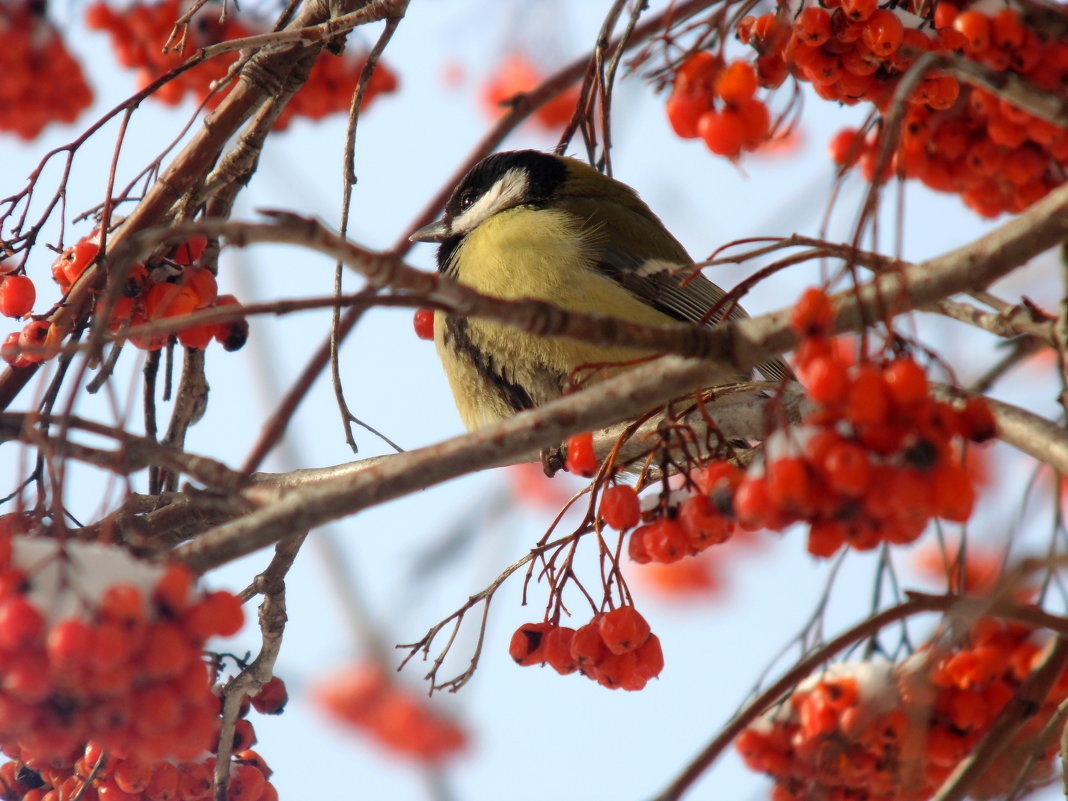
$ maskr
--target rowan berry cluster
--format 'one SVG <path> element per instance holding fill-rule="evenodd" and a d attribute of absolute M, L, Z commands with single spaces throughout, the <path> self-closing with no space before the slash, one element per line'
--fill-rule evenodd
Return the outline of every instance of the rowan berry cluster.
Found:
<path fill-rule="evenodd" d="M 345 668 L 322 680 L 313 690 L 314 700 L 329 716 L 346 726 L 355 729 L 392 753 L 427 763 L 438 763 L 457 754 L 467 746 L 467 734 L 457 723 L 443 716 L 425 702 L 391 680 L 379 665 L 368 663 L 360 663 Z"/>
<path fill-rule="evenodd" d="M 25 761 L 65 759 L 91 739 L 111 753 L 152 763 L 166 758 L 193 759 L 210 746 L 216 736 L 218 703 L 211 690 L 211 674 L 201 657 L 204 643 L 210 636 L 231 636 L 244 622 L 240 602 L 228 592 L 196 594 L 191 573 L 179 566 L 164 568 L 138 563 L 118 548 L 83 543 L 61 546 L 49 539 L 11 535 L 25 526 L 19 515 L 0 517 L 0 630 L 0 750 Z"/>
<path fill-rule="evenodd" d="M 731 506 L 733 496 L 744 475 L 738 467 L 729 463 L 716 461 L 691 471 L 688 482 L 689 489 L 680 490 L 659 498 L 657 505 L 645 514 L 646 523 L 632 531 L 628 544 L 628 553 L 631 559 L 640 564 L 651 562 L 670 563 L 695 555 L 714 545 L 722 544 L 731 538 L 738 529 Z M 600 510 L 607 524 L 622 531 L 618 523 L 631 522 L 633 518 L 623 520 L 613 508 L 619 501 L 606 490 Z M 613 487 L 617 494 L 633 488 Z"/>
<path fill-rule="evenodd" d="M 593 616 L 592 620 L 576 630 L 550 622 L 530 623 L 520 626 L 512 636 L 509 649 L 510 656 L 521 666 L 548 664 L 563 676 L 577 671 L 607 688 L 634 691 L 643 689 L 649 680 L 658 676 L 663 669 L 664 661 L 660 642 L 642 615 L 633 606 L 622 606 Z"/>
<path fill-rule="evenodd" d="M 543 75 L 527 57 L 518 53 L 511 53 L 505 58 L 482 88 L 481 97 L 483 107 L 488 115 L 495 118 L 505 113 L 510 103 L 517 98 L 537 88 L 543 82 Z M 578 87 L 573 87 L 557 95 L 534 111 L 530 119 L 545 131 L 558 131 L 570 121 L 575 112 L 580 93 Z"/>
<path fill-rule="evenodd" d="M 101 747 L 96 741 L 90 741 L 74 762 L 11 761 L 0 765 L 0 796 L 6 801 L 62 801 L 79 797 L 88 801 L 206 801 L 213 797 L 215 763 L 217 759 L 214 743 L 210 748 L 211 756 L 201 754 L 189 760 L 168 760 L 149 762 L 136 758 L 118 756 Z M 227 801 L 278 801 L 278 792 L 269 780 L 272 772 L 262 757 L 248 746 L 255 743 L 255 735 L 250 722 L 243 718 L 238 721 L 230 768 Z"/>
<path fill-rule="evenodd" d="M 774 800 L 789 801 L 811 798 L 869 798 L 873 800 L 926 801 L 976 745 L 1043 655 L 1030 628 L 983 618 L 973 629 L 966 644 L 946 651 L 943 645 L 929 644 L 897 666 L 886 663 L 839 663 L 801 684 L 789 699 L 747 728 L 737 739 L 735 745 L 750 768 L 770 775 L 775 780 Z M 1037 739 L 1060 703 L 1068 696 L 1068 671 L 1058 681 L 1036 715 L 1029 720 L 998 758 L 992 760 L 969 794 L 977 799 L 1005 796 L 1030 756 L 1037 756 L 1023 786 L 1050 778 L 1057 743 Z"/>
<path fill-rule="evenodd" d="M 65 759 L 44 760 L 24 757 L 0 765 L 0 796 L 6 801 L 60 801 L 65 799 L 84 798 L 90 801 L 206 801 L 214 795 L 217 755 L 215 741 L 203 752 L 187 759 L 172 758 L 150 761 L 109 751 L 95 739 L 89 741 L 82 750 Z M 278 801 L 278 792 L 269 781 L 272 772 L 262 756 L 250 748 L 257 740 L 251 722 L 246 719 L 250 706 L 247 696 L 235 725 L 229 783 L 226 794 L 226 801 Z"/>
<path fill-rule="evenodd" d="M 736 530 L 730 506 L 734 489 L 742 478 L 742 471 L 727 462 L 715 462 L 691 472 L 688 482 L 690 489 L 663 494 L 654 507 L 644 511 L 635 487 L 623 484 L 609 485 L 602 490 L 598 513 L 605 526 L 621 532 L 640 526 L 631 533 L 628 546 L 628 554 L 632 561 L 642 564 L 653 562 L 668 564 L 698 553 L 713 545 L 727 541 Z M 566 449 L 566 467 L 573 474 L 591 477 L 596 474 L 598 467 L 591 432 L 569 437 Z"/>
<path fill-rule="evenodd" d="M 186 56 L 183 52 L 161 50 L 183 9 L 179 0 L 168 0 L 149 4 L 138 2 L 121 9 L 114 9 L 102 0 L 87 7 L 86 21 L 89 28 L 108 31 L 120 65 L 138 71 L 141 87 L 146 86 L 182 64 Z M 317 119 L 349 108 L 365 59 L 346 56 L 333 57 L 325 54 L 316 61 L 307 81 L 286 106 L 273 125 L 274 130 L 284 130 L 295 116 Z M 226 92 L 213 91 L 214 82 L 222 80 L 238 57 L 234 54 L 210 59 L 173 77 L 151 95 L 165 104 L 176 105 L 188 94 L 211 110 L 220 103 Z M 222 15 L 220 5 L 200 11 L 187 31 L 186 52 L 220 42 L 245 37 L 260 32 L 232 13 Z M 365 108 L 377 95 L 396 91 L 397 76 L 379 62 L 368 84 L 363 100 Z"/>
<path fill-rule="evenodd" d="M 883 542 L 899 544 L 915 541 L 933 517 L 962 522 L 971 515 L 975 491 L 957 450 L 964 439 L 979 443 L 994 436 L 994 421 L 989 409 L 981 399 L 971 399 L 959 408 L 931 398 L 925 371 L 908 356 L 883 361 L 867 360 L 850 366 L 834 349 L 828 336 L 832 310 L 822 290 L 809 290 L 795 308 L 791 324 L 804 339 L 797 355 L 798 375 L 813 406 L 801 425 L 773 433 L 766 441 L 763 462 L 752 466 L 734 493 L 733 513 L 741 525 L 779 530 L 800 520 L 810 524 L 808 548 L 813 555 L 828 557 L 844 545 L 867 551 Z"/>
<path fill-rule="evenodd" d="M 961 54 L 1009 78 L 1018 77 L 1045 91 L 1062 93 L 1068 71 L 1068 43 L 1058 27 L 1027 20 L 1011 5 L 989 14 L 963 3 L 926 4 L 926 16 L 909 13 L 913 6 L 881 9 L 874 0 L 831 0 L 818 5 L 810 3 L 792 17 L 775 13 L 742 19 L 737 29 L 739 38 L 756 49 L 762 86 L 777 86 L 782 80 L 780 62 L 824 99 L 850 104 L 869 101 L 885 116 L 902 75 L 926 52 Z M 1068 132 L 983 89 L 963 84 L 949 74 L 930 72 L 909 98 L 901 135 L 880 176 L 874 175 L 886 133 L 878 124 L 864 136 L 851 128 L 840 132 L 831 143 L 831 157 L 845 169 L 860 163 L 866 180 L 885 180 L 895 173 L 920 180 L 932 189 L 959 194 L 968 206 L 985 217 L 1022 210 L 1063 182 L 1064 166 L 1068 159 Z M 761 74 L 760 63 L 774 65 Z"/>
<path fill-rule="evenodd" d="M 713 153 L 736 159 L 743 151 L 755 150 L 769 138 L 771 127 L 770 113 L 764 102 L 756 98 L 758 86 L 758 71 L 748 62 L 740 60 L 725 64 L 723 59 L 706 51 L 698 51 L 686 59 L 675 73 L 672 91 L 666 105 L 668 119 L 677 135 L 683 138 L 701 138 Z"/>
<path fill-rule="evenodd" d="M 111 305 L 103 296 L 97 301 L 94 315 L 107 315 L 106 329 L 111 333 L 165 319 L 179 318 L 204 309 L 241 305 L 233 295 L 218 295 L 215 275 L 197 264 L 207 243 L 204 237 L 196 237 L 174 247 L 149 267 L 142 263 L 134 265 L 124 281 L 121 295 Z M 3 359 L 14 366 L 23 367 L 49 358 L 48 348 L 59 345 L 58 334 L 46 319 L 28 322 L 21 332 L 13 332 L 6 337 L 0 350 Z M 245 345 L 248 334 L 248 321 L 240 318 L 223 322 L 188 326 L 178 330 L 175 336 L 182 346 L 203 349 L 214 339 L 230 352 Z M 65 295 L 99 254 L 98 232 L 94 231 L 63 252 L 52 265 L 52 275 Z M 0 287 L 0 312 L 8 301 L 25 315 L 25 299 L 35 297 L 32 280 L 22 275 L 6 276 Z M 156 351 L 171 341 L 171 333 L 151 335 L 135 335 L 129 338 L 136 347 Z M 5 290 L 18 281 L 18 286 L 14 288 L 24 299 L 18 302 L 6 300 Z"/>
<path fill-rule="evenodd" d="M 84 77 L 81 66 L 72 56 L 58 32 L 43 16 L 44 4 L 25 0 L 0 4 L 0 27 L 3 31 L 4 47 L 0 49 L 0 73 L 4 78 L 0 83 L 0 131 L 11 131 L 23 140 L 33 140 L 51 122 L 71 123 L 92 103 L 93 94 Z"/>

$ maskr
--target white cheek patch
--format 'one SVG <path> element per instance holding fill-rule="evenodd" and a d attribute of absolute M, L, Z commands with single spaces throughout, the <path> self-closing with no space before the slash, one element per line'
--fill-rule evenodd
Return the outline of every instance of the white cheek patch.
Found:
<path fill-rule="evenodd" d="M 528 185 L 528 177 L 526 171 L 521 169 L 510 169 L 478 198 L 476 202 L 452 221 L 451 233 L 466 234 L 473 230 L 484 221 L 499 212 L 520 204 L 526 196 Z"/>

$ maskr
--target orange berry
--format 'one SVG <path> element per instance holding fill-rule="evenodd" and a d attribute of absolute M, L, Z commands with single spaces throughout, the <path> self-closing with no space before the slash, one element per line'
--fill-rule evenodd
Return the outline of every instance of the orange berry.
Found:
<path fill-rule="evenodd" d="M 175 801 L 178 797 L 178 783 L 179 775 L 177 767 L 169 762 L 159 762 L 154 766 L 151 778 L 144 792 L 144 798 L 148 801 Z"/>
<path fill-rule="evenodd" d="M 834 317 L 832 305 L 825 291 L 819 288 L 809 288 L 803 294 L 791 312 L 790 321 L 791 328 L 800 336 L 805 337 L 824 336 L 830 332 Z"/>
<path fill-rule="evenodd" d="M 46 640 L 46 652 L 51 663 L 58 669 L 71 669 L 80 667 L 86 663 L 93 636 L 91 628 L 80 618 L 69 618 L 56 624 L 49 630 Z"/>
<path fill-rule="evenodd" d="M 774 506 L 782 510 L 803 516 L 812 511 L 812 496 L 814 488 L 805 461 L 798 458 L 782 458 L 768 464 L 767 487 L 769 499 Z"/>
<path fill-rule="evenodd" d="M 706 495 L 696 494 L 685 499 L 680 506 L 677 519 L 684 531 L 691 550 L 697 552 L 715 544 L 723 543 L 729 539 L 732 533 L 730 523 Z"/>
<path fill-rule="evenodd" d="M 996 422 L 990 407 L 982 397 L 973 397 L 967 399 L 963 408 L 958 412 L 957 421 L 962 436 L 974 442 L 982 443 L 996 436 Z"/>
<path fill-rule="evenodd" d="M 947 2 L 939 2 L 935 9 L 933 21 L 936 29 L 945 28 L 952 26 L 959 12 L 959 8 L 955 4 Z"/>
<path fill-rule="evenodd" d="M 794 22 L 794 33 L 801 41 L 810 46 L 819 46 L 826 42 L 831 36 L 831 29 L 830 25 L 831 15 L 825 8 L 811 4 L 803 9 Z"/>
<path fill-rule="evenodd" d="M 652 558 L 648 552 L 645 545 L 645 535 L 650 526 L 642 526 L 637 528 L 632 532 L 628 541 L 628 555 L 631 560 L 639 564 L 645 564 L 651 562 Z"/>
<path fill-rule="evenodd" d="M 661 518 L 637 530 L 643 532 L 641 542 L 649 558 L 654 561 L 669 563 L 679 560 L 689 553 L 689 547 L 685 533 L 681 525 L 675 520 Z"/>
<path fill-rule="evenodd" d="M 574 474 L 588 478 L 594 476 L 597 472 L 599 465 L 594 448 L 592 432 L 570 436 L 566 444 L 566 469 Z"/>
<path fill-rule="evenodd" d="M 262 772 L 252 765 L 236 763 L 231 766 L 230 782 L 227 797 L 228 801 L 259 801 L 265 788 L 266 779 Z"/>
<path fill-rule="evenodd" d="M 6 275 L 0 282 L 0 315 L 15 318 L 19 318 L 28 314 L 32 311 L 36 296 L 36 290 L 33 282 L 27 275 Z"/>
<path fill-rule="evenodd" d="M 216 591 L 206 595 L 183 616 L 187 629 L 195 636 L 205 640 L 211 636 L 229 637 L 239 632 L 244 623 L 244 615 L 240 601 L 234 594 L 224 591 Z"/>
<path fill-rule="evenodd" d="M 252 707 L 262 714 L 278 715 L 282 713 L 289 699 L 285 681 L 274 675 L 268 682 L 264 684 L 256 694 L 251 697 Z"/>
<path fill-rule="evenodd" d="M 552 624 L 547 622 L 522 624 L 513 634 L 509 646 L 509 655 L 519 666 L 530 666 L 545 661 L 545 652 L 544 645 L 546 636 L 553 628 Z"/>
<path fill-rule="evenodd" d="M 755 149 L 769 139 L 771 122 L 770 113 L 766 105 L 762 101 L 754 99 L 737 104 L 736 109 L 742 120 L 744 137 L 743 149 Z"/>
<path fill-rule="evenodd" d="M 991 39 L 991 30 L 990 19 L 982 12 L 971 10 L 966 10 L 957 15 L 953 21 L 953 28 L 966 38 L 968 55 L 976 56 L 982 54 L 989 47 Z"/>
<path fill-rule="evenodd" d="M 974 489 L 965 470 L 958 466 L 946 464 L 932 474 L 932 499 L 936 516 L 956 522 L 964 522 L 970 517 L 975 501 Z"/>
<path fill-rule="evenodd" d="M 172 261 L 179 265 L 191 265 L 199 259 L 207 245 L 207 239 L 203 236 L 196 236 L 185 242 L 180 244 L 175 247 L 170 257 Z"/>
<path fill-rule="evenodd" d="M 593 618 L 590 622 L 577 629 L 571 639 L 570 649 L 571 655 L 577 662 L 580 669 L 590 675 L 604 660 L 610 653 L 600 633 L 600 615 Z"/>
<path fill-rule="evenodd" d="M 699 137 L 698 121 L 701 116 L 712 108 L 713 99 L 711 93 L 704 94 L 680 91 L 674 91 L 666 103 L 665 110 L 669 121 L 675 133 L 681 138 L 695 138 Z"/>
<path fill-rule="evenodd" d="M 765 526 L 770 527 L 769 512 L 773 505 L 769 492 L 767 482 L 763 477 L 747 477 L 738 487 L 734 496 L 733 511 L 739 523 L 744 527 L 751 530 L 755 530 Z"/>
<path fill-rule="evenodd" d="M 876 9 L 865 22 L 862 37 L 864 42 L 874 55 L 884 59 L 898 50 L 904 38 L 904 26 L 899 17 L 892 11 L 888 9 Z"/>
<path fill-rule="evenodd" d="M 23 651 L 36 647 L 42 640 L 45 628 L 45 618 L 37 608 L 24 595 L 17 595 L 0 602 L 0 647 L 10 651 Z"/>
<path fill-rule="evenodd" d="M 865 450 L 852 443 L 843 442 L 830 449 L 822 461 L 821 466 L 828 485 L 834 491 L 850 497 L 861 497 L 870 487 L 870 464 Z"/>
<path fill-rule="evenodd" d="M 814 402 L 823 406 L 836 407 L 845 403 L 852 386 L 848 369 L 845 364 L 831 356 L 815 358 L 800 372 L 809 396 Z"/>
<path fill-rule="evenodd" d="M 425 340 L 433 340 L 434 336 L 434 310 L 427 308 L 420 308 L 415 311 L 413 322 L 415 331 L 418 338 Z"/>
<path fill-rule="evenodd" d="M 676 72 L 673 85 L 675 91 L 691 94 L 711 94 L 716 76 L 722 67 L 722 59 L 708 51 L 697 51 L 689 56 L 680 66 Z"/>
<path fill-rule="evenodd" d="M 863 139 L 855 128 L 845 128 L 836 133 L 828 145 L 828 154 L 835 163 L 847 169 L 855 165 L 859 159 L 864 149 Z"/>
<path fill-rule="evenodd" d="M 735 110 L 729 108 L 722 111 L 709 111 L 703 114 L 698 121 L 698 133 L 711 151 L 716 154 L 731 157 L 739 155 L 746 140 L 744 121 L 739 113 Z"/>
<path fill-rule="evenodd" d="M 914 360 L 907 358 L 902 358 L 890 363 L 883 371 L 883 377 L 886 388 L 892 401 L 900 408 L 907 408 L 920 403 L 927 398 L 928 384 L 925 371 Z"/>
<path fill-rule="evenodd" d="M 877 9 L 877 0 L 842 0 L 841 9 L 850 20 L 857 21 L 866 20 L 872 16 Z"/>
<path fill-rule="evenodd" d="M 650 626 L 641 614 L 631 606 L 623 606 L 602 614 L 599 623 L 599 629 L 601 637 L 609 651 L 614 654 L 623 654 L 634 650 L 643 645 L 650 635 Z"/>
<path fill-rule="evenodd" d="M 606 488 L 602 494 L 600 506 L 600 514 L 609 527 L 618 531 L 623 531 L 637 525 L 640 521 L 640 501 L 634 488 L 628 485 L 621 484 Z"/>
<path fill-rule="evenodd" d="M 166 567 L 154 590 L 154 601 L 167 615 L 174 616 L 185 610 L 188 606 L 189 596 L 194 580 L 192 573 L 184 565 L 172 564 Z"/>
<path fill-rule="evenodd" d="M 843 526 L 837 522 L 820 520 L 812 523 L 807 541 L 807 551 L 814 556 L 828 558 L 836 553 L 845 543 L 845 532 Z"/>
<path fill-rule="evenodd" d="M 108 619 L 128 626 L 144 622 L 147 614 L 141 592 L 137 586 L 129 584 L 116 584 L 107 588 L 101 598 L 99 608 L 101 615 Z"/>
<path fill-rule="evenodd" d="M 739 105 L 752 100 L 758 87 L 757 75 L 752 65 L 745 61 L 738 60 L 731 63 L 716 75 L 714 82 L 714 92 L 730 105 Z"/>
<path fill-rule="evenodd" d="M 575 630 L 569 627 L 553 626 L 544 638 L 543 645 L 545 661 L 561 675 L 567 675 L 578 669 L 578 662 L 571 652 L 571 644 L 575 634 Z"/>
<path fill-rule="evenodd" d="M 876 425 L 885 421 L 889 412 L 889 394 L 881 371 L 872 366 L 868 365 L 859 368 L 849 392 L 847 402 L 846 416 L 854 424 Z"/>

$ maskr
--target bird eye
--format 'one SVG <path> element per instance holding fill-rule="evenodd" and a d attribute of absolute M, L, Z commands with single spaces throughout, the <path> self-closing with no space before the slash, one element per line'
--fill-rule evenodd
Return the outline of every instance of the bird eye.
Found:
<path fill-rule="evenodd" d="M 475 202 L 476 192 L 472 189 L 467 189 L 461 193 L 459 200 L 459 206 L 461 211 L 470 207 Z"/>

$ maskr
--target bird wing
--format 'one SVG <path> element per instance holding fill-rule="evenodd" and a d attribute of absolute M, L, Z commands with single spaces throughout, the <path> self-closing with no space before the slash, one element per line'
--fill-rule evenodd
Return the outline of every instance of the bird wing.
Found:
<path fill-rule="evenodd" d="M 676 320 L 714 326 L 720 321 L 728 304 L 709 315 L 725 296 L 726 292 L 699 272 L 685 269 L 693 262 L 683 247 L 659 222 L 652 212 L 640 213 L 626 205 L 616 205 L 614 209 L 623 219 L 616 224 L 606 218 L 601 201 L 591 198 L 567 198 L 566 207 L 583 221 L 582 228 L 590 234 L 587 239 L 595 269 L 612 279 L 644 302 Z M 792 378 L 792 371 L 780 358 L 757 365 L 759 372 L 772 382 Z M 748 317 L 744 309 L 735 302 L 728 319 L 740 319 Z M 626 241 L 626 248 L 618 244 Z"/>

